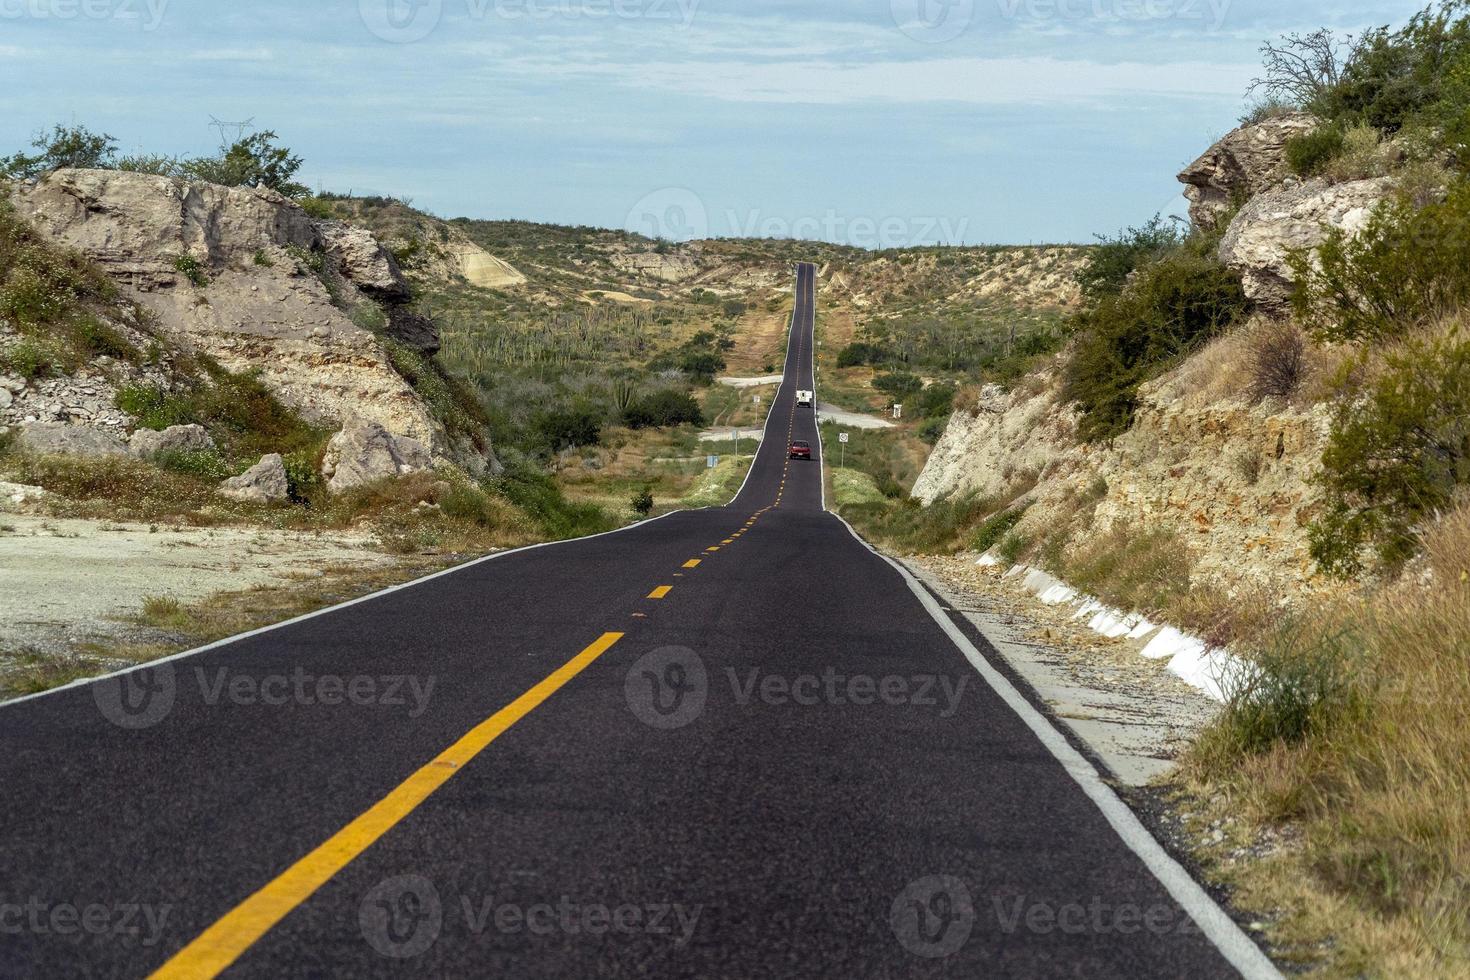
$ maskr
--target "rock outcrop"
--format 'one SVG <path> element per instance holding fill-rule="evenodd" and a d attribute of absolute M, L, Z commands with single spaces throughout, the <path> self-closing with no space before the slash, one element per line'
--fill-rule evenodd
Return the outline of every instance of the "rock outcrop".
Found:
<path fill-rule="evenodd" d="M 434 464 L 431 455 L 423 444 L 411 438 L 395 436 L 375 422 L 360 421 L 351 423 L 330 440 L 323 461 L 323 473 L 331 490 L 340 491 L 383 479 L 428 469 Z"/>
<path fill-rule="evenodd" d="M 244 502 L 257 503 L 279 502 L 289 499 L 289 481 L 283 458 L 280 454 L 268 454 L 243 474 L 221 482 L 218 492 L 223 496 Z"/>
<path fill-rule="evenodd" d="M 128 448 L 118 437 L 100 429 L 83 426 L 72 426 L 61 423 L 39 422 L 25 424 L 19 427 L 14 444 L 22 450 L 39 455 L 59 454 L 95 457 L 128 455 Z"/>
<path fill-rule="evenodd" d="M 957 410 L 913 491 L 926 504 L 947 495 L 972 493 L 1000 501 L 1018 499 L 1030 504 L 1018 532 L 1035 540 L 1073 520 L 1085 520 L 1078 540 L 1091 541 L 1117 527 L 1175 532 L 1194 557 L 1199 578 L 1229 591 L 1254 584 L 1280 595 L 1307 598 L 1334 588 L 1319 576 L 1310 555 L 1307 526 L 1320 507 L 1320 493 L 1314 482 L 1331 426 L 1327 409 L 1302 410 L 1279 404 L 1252 405 L 1218 391 L 1202 395 L 1197 390 L 1208 364 L 1188 364 L 1143 388 L 1134 426 L 1108 446 L 1076 443 L 1074 409 L 1061 401 L 1057 379 L 1045 375 L 1006 395 L 990 389 L 976 411 Z"/>
<path fill-rule="evenodd" d="M 323 221 L 318 226 L 326 253 L 336 258 L 341 274 L 361 290 L 374 298 L 391 302 L 402 302 L 410 297 L 409 287 L 393 257 L 369 231 L 334 221 Z"/>
<path fill-rule="evenodd" d="M 1273 186 L 1284 177 L 1284 150 L 1288 139 L 1316 128 L 1316 120 L 1310 114 L 1292 113 L 1240 127 L 1225 136 L 1179 175 L 1178 180 L 1186 185 L 1185 195 L 1190 202 L 1190 216 L 1196 227 L 1207 230 L 1215 229 L 1222 218 L 1242 202 Z"/>
<path fill-rule="evenodd" d="M 135 431 L 129 441 L 129 448 L 135 457 L 146 458 L 168 453 L 203 452 L 215 449 L 215 443 L 203 427 L 197 424 L 170 426 L 162 431 L 143 429 Z"/>
<path fill-rule="evenodd" d="M 1291 251 L 1313 248 L 1321 244 L 1329 226 L 1355 235 L 1365 227 L 1375 207 L 1393 192 L 1394 180 L 1386 177 L 1330 185 L 1320 179 L 1296 183 L 1256 195 L 1232 220 L 1218 248 L 1221 261 L 1241 274 L 1246 295 L 1263 311 L 1278 316 L 1288 312 L 1295 287 L 1288 259 Z"/>
<path fill-rule="evenodd" d="M 441 422 L 393 365 L 380 340 L 343 311 L 361 300 L 373 299 L 392 307 L 409 293 L 391 257 L 366 232 L 315 221 L 295 204 L 267 188 L 232 188 L 128 172 L 61 169 L 34 183 L 16 185 L 12 195 L 17 211 L 55 240 L 80 250 L 114 277 L 131 297 L 156 316 L 158 327 L 183 348 L 208 354 L 233 371 L 255 370 L 269 390 L 316 425 L 335 428 L 354 418 L 374 418 L 390 433 L 422 444 L 436 458 L 460 462 Z M 438 345 L 430 323 L 398 316 L 416 350 L 429 351 Z"/>

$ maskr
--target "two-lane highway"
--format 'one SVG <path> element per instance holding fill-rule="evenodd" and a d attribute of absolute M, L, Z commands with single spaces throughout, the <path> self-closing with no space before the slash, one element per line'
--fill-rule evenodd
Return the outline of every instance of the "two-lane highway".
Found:
<path fill-rule="evenodd" d="M 1133 820 L 1097 775 L 926 593 L 824 509 L 817 421 L 794 397 L 813 383 L 816 268 L 800 265 L 785 377 L 750 477 L 729 507 L 671 515 L 616 534 L 507 554 L 139 671 L 0 706 L 0 976 L 165 976 L 860 977 L 1167 977 L 1272 976 L 1268 962 Z M 813 462 L 787 460 L 790 438 L 812 442 Z"/>

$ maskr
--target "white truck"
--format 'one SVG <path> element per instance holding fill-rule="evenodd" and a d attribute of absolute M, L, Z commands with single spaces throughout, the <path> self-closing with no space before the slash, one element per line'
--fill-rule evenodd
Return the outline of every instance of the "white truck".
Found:
<path fill-rule="evenodd" d="M 796 393 L 796 402 L 798 406 L 807 407 L 814 407 L 815 393 L 809 390 L 798 390 Z"/>

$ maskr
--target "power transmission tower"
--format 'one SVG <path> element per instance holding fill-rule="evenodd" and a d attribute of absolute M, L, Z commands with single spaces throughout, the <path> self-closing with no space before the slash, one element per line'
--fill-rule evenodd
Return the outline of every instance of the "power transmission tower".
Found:
<path fill-rule="evenodd" d="M 247 131 L 253 131 L 253 117 L 240 122 L 222 121 L 211 115 L 210 127 L 216 129 L 219 135 L 220 143 L 220 151 L 222 155 L 228 152 L 231 147 L 242 140 Z M 234 138 L 230 139 L 226 134 L 230 131 L 234 131 Z"/>

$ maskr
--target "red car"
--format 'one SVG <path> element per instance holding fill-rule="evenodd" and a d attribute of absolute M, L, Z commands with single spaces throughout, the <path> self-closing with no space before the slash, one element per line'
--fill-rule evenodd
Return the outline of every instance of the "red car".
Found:
<path fill-rule="evenodd" d="M 789 454 L 789 458 L 812 460 L 812 451 L 810 443 L 803 441 L 793 441 L 790 445 Z"/>

